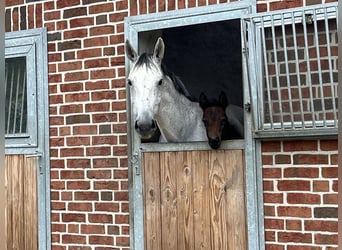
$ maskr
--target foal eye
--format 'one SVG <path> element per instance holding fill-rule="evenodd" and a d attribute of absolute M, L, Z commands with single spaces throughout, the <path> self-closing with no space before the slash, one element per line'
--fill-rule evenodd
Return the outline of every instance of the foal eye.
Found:
<path fill-rule="evenodd" d="M 127 83 L 128 85 L 132 86 L 132 84 L 131 80 L 128 80 Z"/>
<path fill-rule="evenodd" d="M 162 78 L 158 83 L 159 86 L 162 85 L 163 81 Z"/>

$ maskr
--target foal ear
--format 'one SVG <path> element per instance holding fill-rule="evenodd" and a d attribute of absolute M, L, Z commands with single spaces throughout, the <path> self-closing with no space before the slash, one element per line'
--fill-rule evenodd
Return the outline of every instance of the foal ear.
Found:
<path fill-rule="evenodd" d="M 165 45 L 162 38 L 160 37 L 159 37 L 155 45 L 154 50 L 153 57 L 160 65 L 161 63 L 161 62 L 164 56 L 165 46 Z"/>
<path fill-rule="evenodd" d="M 221 91 L 219 98 L 219 102 L 223 107 L 227 107 L 228 106 L 228 102 L 227 97 L 224 91 Z"/>
<path fill-rule="evenodd" d="M 138 56 L 137 52 L 134 49 L 131 45 L 129 41 L 127 40 L 126 39 L 125 46 L 125 51 L 127 56 L 130 61 L 135 62 L 137 60 Z"/>
<path fill-rule="evenodd" d="M 206 96 L 202 91 L 199 98 L 199 103 L 201 108 L 204 109 L 206 108 L 208 104 L 208 100 Z"/>

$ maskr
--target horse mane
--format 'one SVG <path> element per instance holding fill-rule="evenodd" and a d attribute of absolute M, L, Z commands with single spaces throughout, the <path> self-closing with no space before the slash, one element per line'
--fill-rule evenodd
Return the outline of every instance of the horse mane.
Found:
<path fill-rule="evenodd" d="M 183 95 L 188 99 L 193 102 L 196 100 L 188 91 L 184 84 L 178 76 L 174 73 L 168 70 L 166 66 L 162 63 L 161 68 L 161 69 L 164 75 L 170 77 L 175 88 L 179 93 Z M 137 61 L 135 65 L 139 67 L 143 66 L 141 65 L 146 65 L 146 67 L 150 68 L 154 65 L 155 65 L 153 61 L 153 54 L 144 53 L 139 56 Z"/>

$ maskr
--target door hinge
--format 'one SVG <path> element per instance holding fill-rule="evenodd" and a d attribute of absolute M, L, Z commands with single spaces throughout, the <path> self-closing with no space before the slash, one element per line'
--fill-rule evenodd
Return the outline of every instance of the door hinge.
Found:
<path fill-rule="evenodd" d="M 133 156 L 132 154 L 130 158 L 131 168 L 132 166 L 135 170 L 135 173 L 138 177 L 141 173 L 141 171 L 139 161 L 139 155 L 137 154 L 133 154 Z"/>
<path fill-rule="evenodd" d="M 31 158 L 35 157 L 40 158 L 43 156 L 43 152 L 37 151 L 34 152 L 36 153 L 29 155 L 25 155 L 25 158 Z M 43 164 L 42 164 L 38 162 L 39 171 L 39 175 L 40 173 L 42 176 L 43 172 Z"/>
<path fill-rule="evenodd" d="M 244 107 L 245 111 L 250 112 L 251 108 L 251 104 L 248 102 L 244 104 Z"/>

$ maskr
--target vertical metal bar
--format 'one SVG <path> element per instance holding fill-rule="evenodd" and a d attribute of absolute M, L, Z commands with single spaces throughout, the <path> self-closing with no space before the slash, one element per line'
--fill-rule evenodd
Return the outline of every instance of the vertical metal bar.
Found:
<path fill-rule="evenodd" d="M 26 67 L 24 67 L 23 78 L 22 98 L 21 103 L 21 109 L 20 126 L 20 133 L 24 133 L 27 132 L 26 129 L 23 132 L 23 117 L 27 115 L 26 112 L 24 115 L 24 106 L 27 100 L 27 96 L 26 83 Z M 26 126 L 24 127 L 26 128 Z M 26 111 L 27 113 L 27 110 Z"/>
<path fill-rule="evenodd" d="M 278 97 L 278 101 L 279 111 L 280 117 L 281 129 L 284 129 L 283 115 L 282 106 L 282 99 L 280 89 L 279 74 L 278 65 L 278 61 L 276 45 L 276 36 L 274 26 L 275 26 L 274 21 L 274 17 L 272 14 L 271 23 L 272 39 L 273 45 L 273 49 L 275 66 L 276 80 Z"/>
<path fill-rule="evenodd" d="M 291 121 L 291 127 L 293 130 L 294 126 L 294 118 L 293 114 L 292 97 L 290 81 L 290 74 L 288 64 L 289 64 L 288 60 L 287 51 L 287 45 L 286 38 L 287 38 L 285 30 L 284 17 L 285 16 L 281 15 L 281 25 L 282 29 L 283 47 L 284 52 L 285 68 L 287 85 L 287 89 L 289 98 L 289 102 Z M 295 20 L 292 20 L 292 24 L 294 21 Z M 297 49 L 295 48 L 294 48 L 295 50 Z"/>
<path fill-rule="evenodd" d="M 330 34 L 329 24 L 328 21 L 329 21 L 326 8 L 324 8 L 324 16 L 325 28 L 326 40 L 326 44 L 328 60 L 329 74 L 330 84 L 332 103 L 333 107 L 334 127 L 338 126 L 337 125 L 337 113 L 336 108 L 335 93 L 335 89 L 333 77 L 333 69 L 331 61 L 332 57 L 331 55 Z"/>
<path fill-rule="evenodd" d="M 324 99 L 323 85 L 322 74 L 321 63 L 321 59 L 319 45 L 318 33 L 317 22 L 317 18 L 315 10 L 313 15 L 314 33 L 315 41 L 316 53 L 317 61 L 319 84 L 320 98 L 322 107 L 323 119 L 323 126 L 326 127 L 326 111 Z M 319 120 L 319 116 L 318 114 L 318 118 Z"/>
<path fill-rule="evenodd" d="M 12 96 L 13 88 L 14 74 L 13 65 L 9 64 L 9 68 L 11 69 L 11 73 L 10 86 L 10 90 L 8 106 L 7 129 L 6 134 L 9 134 L 10 132 L 11 124 L 10 120 L 11 122 L 11 116 L 12 104 L 11 106 L 12 102 Z"/>
<path fill-rule="evenodd" d="M 16 131 L 17 119 L 17 115 L 18 105 L 19 99 L 18 101 L 19 95 L 20 84 L 21 76 L 21 64 L 20 62 L 16 64 L 17 77 L 16 88 L 15 98 L 14 111 L 14 120 L 13 127 L 14 133 L 18 133 L 17 129 Z"/>
<path fill-rule="evenodd" d="M 291 13 L 291 20 L 293 20 L 292 25 L 292 30 L 295 55 L 296 67 L 296 73 L 298 89 L 298 93 L 300 108 L 301 122 L 301 126 L 303 129 L 305 125 L 304 112 L 303 103 L 302 92 L 300 76 L 299 59 L 298 52 L 297 39 L 297 35 L 295 21 L 294 13 L 292 11 Z"/>
<path fill-rule="evenodd" d="M 271 129 L 274 129 L 273 115 L 273 109 L 271 96 L 270 89 L 270 82 L 268 68 L 267 54 L 266 43 L 265 29 L 264 24 L 264 20 L 262 16 L 261 18 L 261 40 L 263 52 L 264 65 L 265 75 L 265 79 L 267 94 L 269 110 L 269 115 L 271 127 Z M 261 120 L 261 128 L 265 130 L 264 122 L 265 124 L 264 103 L 262 99 L 260 103 L 262 119 Z M 262 80 L 262 74 L 261 72 L 260 83 L 264 82 Z M 261 85 L 261 90 L 263 90 L 263 84 L 259 84 Z M 264 91 L 260 91 L 261 94 Z"/>
<path fill-rule="evenodd" d="M 302 21 L 304 34 L 304 40 L 306 57 L 308 82 L 309 91 L 310 99 L 309 101 L 311 106 L 312 122 L 312 127 L 315 128 L 316 128 L 315 115 L 314 104 L 313 100 L 312 85 L 311 70 L 309 56 L 308 43 L 306 22 L 305 13 L 303 10 L 302 15 Z"/>

